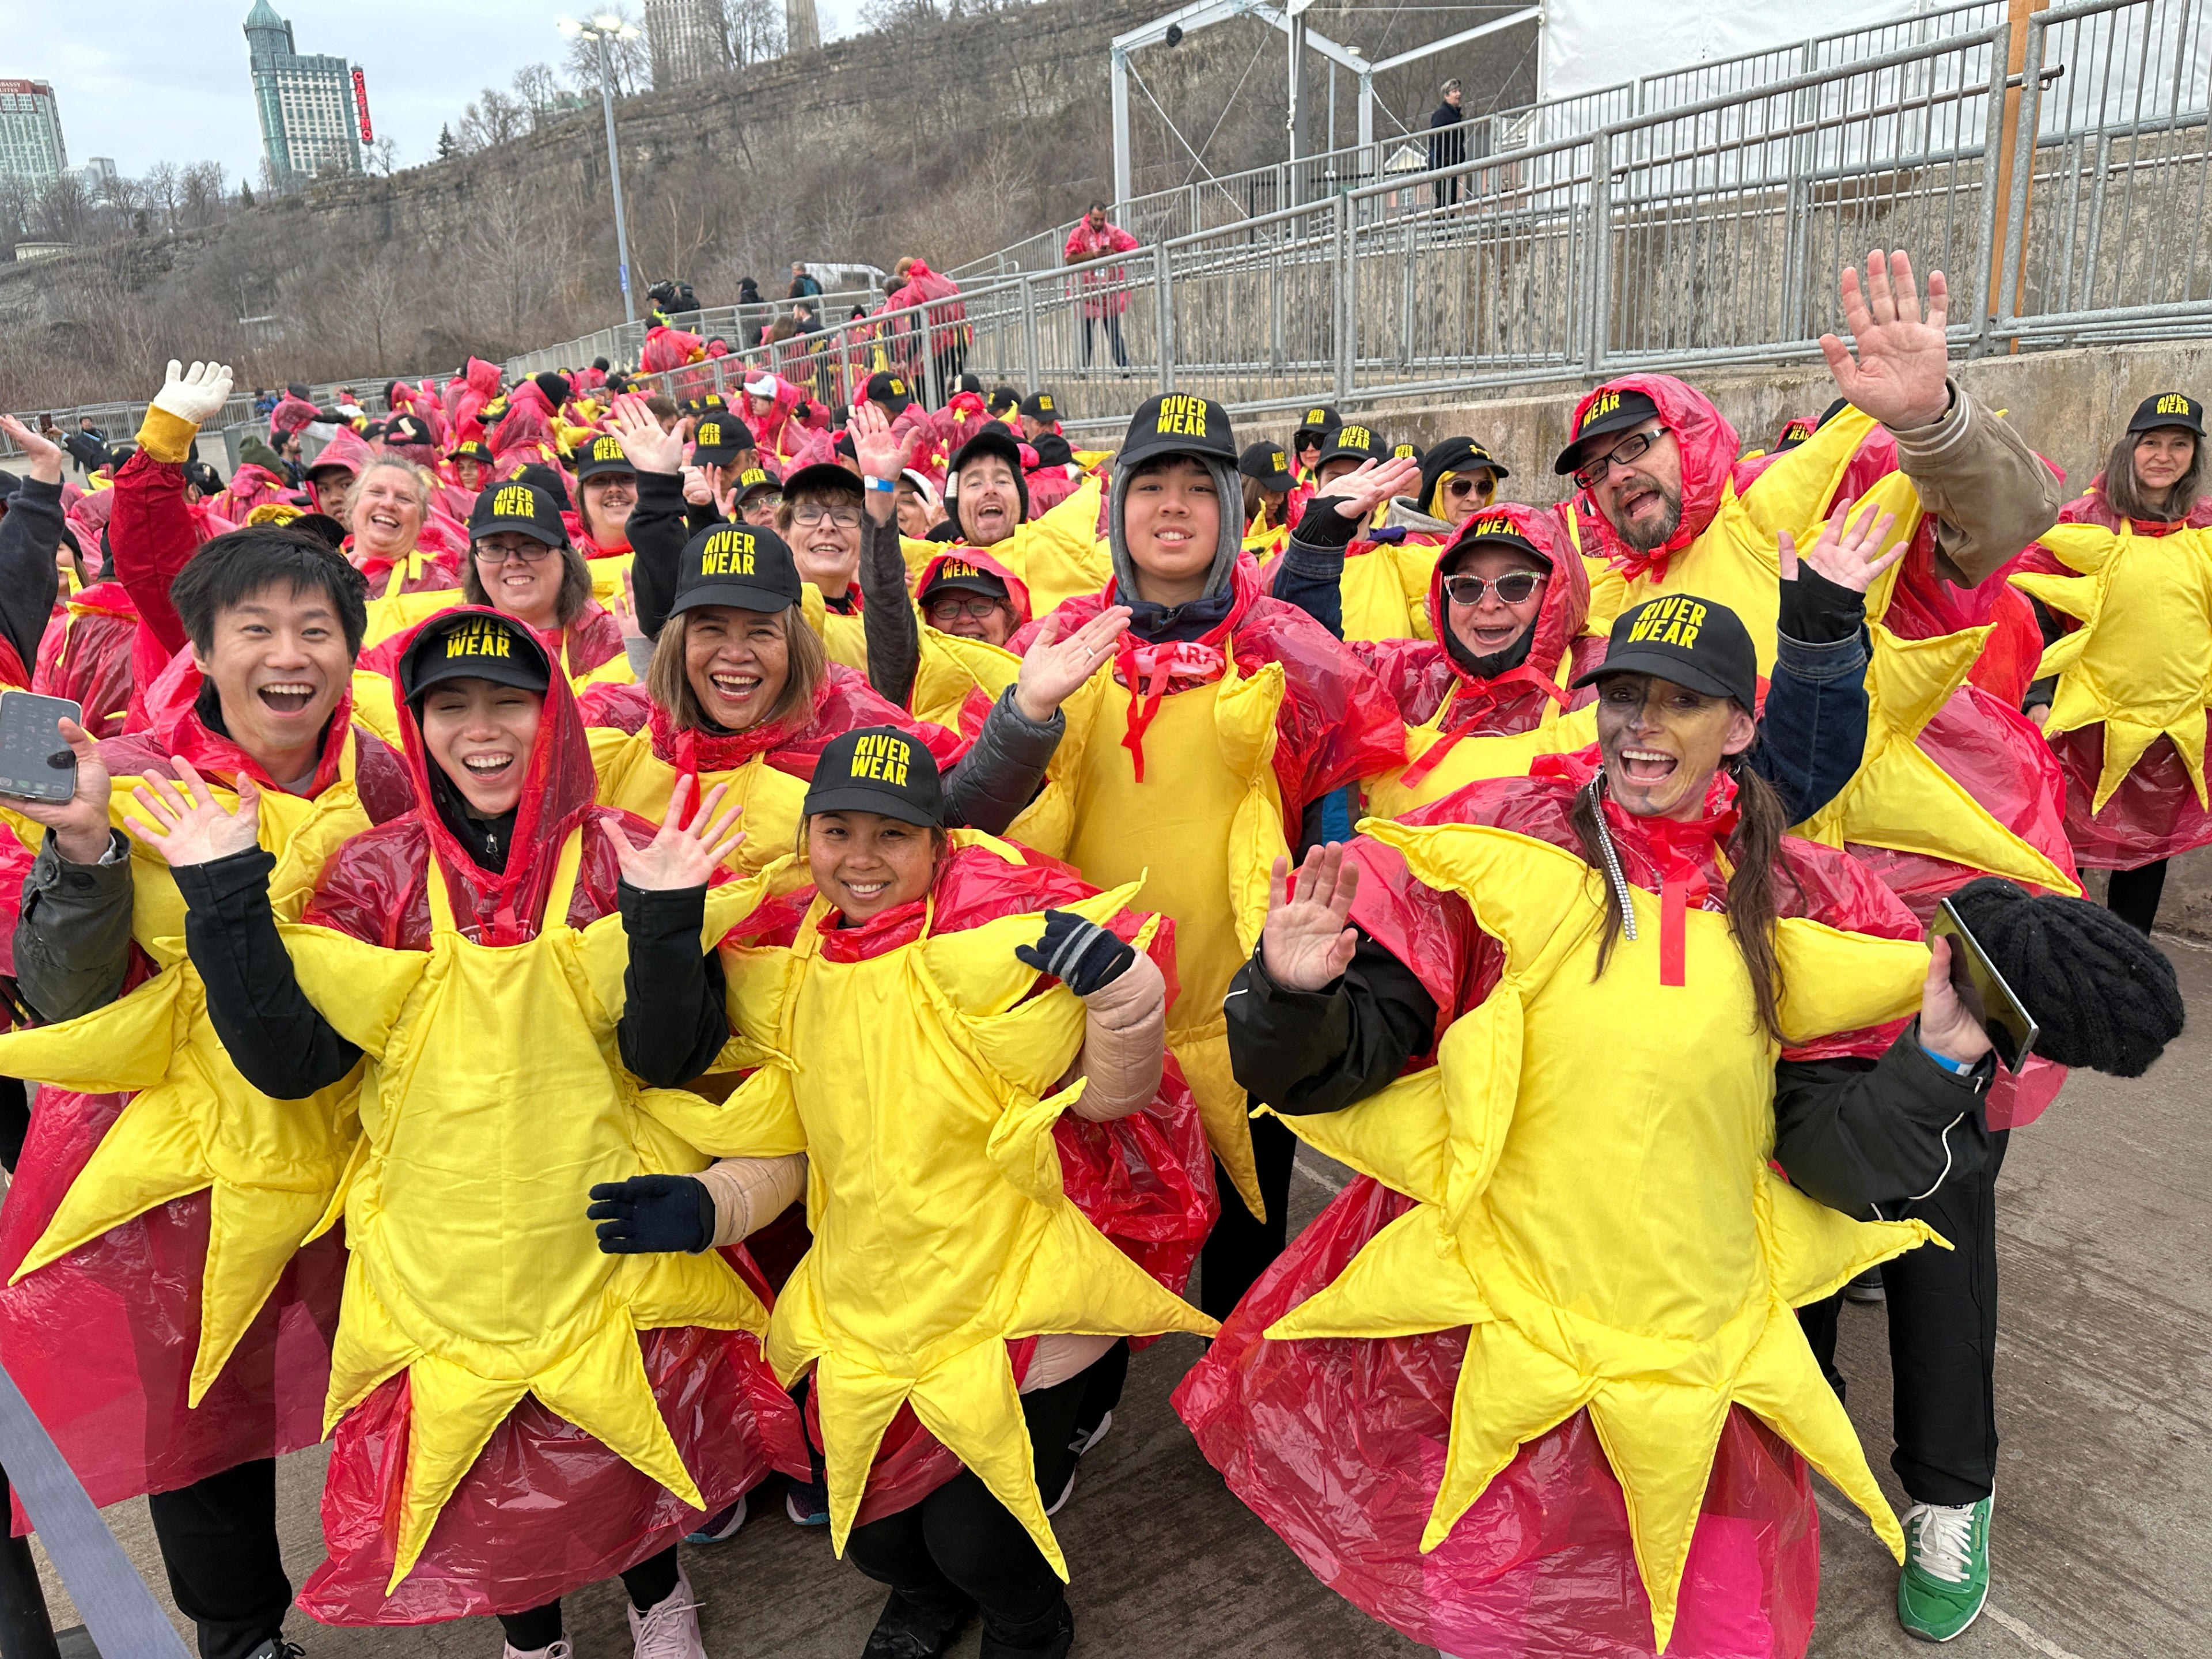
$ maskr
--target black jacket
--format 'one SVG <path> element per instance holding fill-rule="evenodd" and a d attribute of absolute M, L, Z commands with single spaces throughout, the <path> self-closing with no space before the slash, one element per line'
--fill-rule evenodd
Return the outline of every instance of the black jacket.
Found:
<path fill-rule="evenodd" d="M 185 902 L 187 951 L 206 988 L 209 1018 L 233 1061 L 252 1086 L 275 1099 L 303 1098 L 345 1078 L 362 1052 L 329 1024 L 301 989 L 270 906 L 267 882 L 276 860 L 256 848 L 173 872 Z M 630 953 L 624 976 L 625 1006 L 617 1030 L 623 1064 L 649 1087 L 675 1087 L 705 1072 L 726 1042 L 725 981 L 717 954 L 699 951 L 706 889 L 644 892 L 623 883 L 617 897 Z"/>
<path fill-rule="evenodd" d="M 1431 117 L 1430 124 L 1429 157 L 1431 168 L 1453 166 L 1467 160 L 1467 136 L 1462 125 L 1467 118 L 1463 110 L 1447 102 L 1441 103 Z"/>
<path fill-rule="evenodd" d="M 1920 1049 L 1917 1021 L 1877 1062 L 1777 1062 L 1775 1079 L 1776 1160 L 1796 1186 L 1830 1207 L 1865 1218 L 1931 1191 L 1943 1181 L 1979 1169 L 1988 1155 L 1982 1100 L 1994 1071 L 1988 1059 L 1966 1078 L 1947 1072 Z M 1346 975 L 1318 994 L 1286 990 L 1267 975 L 1258 948 L 1236 975 L 1226 997 L 1227 1035 L 1236 1079 L 1256 1099 L 1290 1116 L 1341 1110 L 1386 1086 L 1435 1044 L 1437 1004 L 1413 971 L 1363 932 Z M 1601 1062 L 1591 1068 L 1593 1088 L 1603 1091 Z"/>

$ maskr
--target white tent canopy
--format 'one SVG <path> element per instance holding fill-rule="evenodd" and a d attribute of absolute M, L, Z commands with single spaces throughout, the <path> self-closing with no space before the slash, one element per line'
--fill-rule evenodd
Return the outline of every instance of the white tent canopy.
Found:
<path fill-rule="evenodd" d="M 1800 43 L 1811 33 L 1834 33 L 1896 21 L 1942 7 L 1914 4 L 1912 0 L 1830 0 L 1814 13 L 1758 0 L 1694 7 L 1653 6 L 1645 0 L 1547 0 L 1540 62 L 1540 100 L 1571 97 L 1657 73 L 1680 70 Z"/>

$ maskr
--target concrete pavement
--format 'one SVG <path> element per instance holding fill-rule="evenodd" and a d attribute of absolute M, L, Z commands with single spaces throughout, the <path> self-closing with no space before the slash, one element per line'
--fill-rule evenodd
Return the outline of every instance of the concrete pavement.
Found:
<path fill-rule="evenodd" d="M 2076 1076 L 2045 1119 L 2014 1137 L 2000 1182 L 2001 1352 L 1996 1387 L 2003 1445 L 1993 1534 L 1994 1589 L 1985 1617 L 1948 1650 L 1964 1659 L 2176 1659 L 2212 1652 L 2212 1180 L 2199 1120 L 2212 1093 L 2212 1017 L 2205 1018 L 2141 1081 Z M 1200 1352 L 1194 1339 L 1169 1338 L 1137 1358 L 1109 1437 L 1082 1463 L 1077 1493 L 1055 1523 L 1074 1569 L 1079 1654 L 1177 1659 L 1229 1652 L 1367 1659 L 1425 1652 L 1334 1598 L 1223 1487 L 1166 1404 L 1167 1393 Z M 756 1493 L 752 1521 L 728 1544 L 684 1552 L 715 1659 L 857 1659 L 883 1595 L 829 1553 L 824 1533 L 789 1525 L 774 1486 Z M 1823 1487 L 1823 1582 L 1816 1659 L 1925 1654 L 1894 1624 L 1894 1565 L 1860 1518 Z M 315 1659 L 450 1656 L 495 1659 L 501 1638 L 492 1620 L 412 1630 L 332 1630 L 295 1614 L 289 1634 Z M 1852 1413 L 1893 1503 L 1904 1501 L 1887 1470 L 1889 1401 L 1885 1325 L 1880 1310 L 1846 1306 L 1838 1349 Z M 319 1559 L 319 1449 L 287 1459 L 279 1475 L 288 1561 L 297 1580 Z M 578 1659 L 617 1659 L 629 1651 L 619 1587 L 611 1582 L 571 1597 L 568 1627 Z M 2194 1013 L 2212 1009 L 2212 948 L 2164 935 Z M 114 1506 L 108 1517 L 167 1601 L 143 1501 Z M 1293 1225 L 1304 1225 L 1329 1198 L 1341 1173 L 1309 1157 L 1293 1188 Z M 74 1618 L 49 1573 L 58 1625 Z M 972 1659 L 979 1643 L 972 1630 L 955 1652 Z"/>

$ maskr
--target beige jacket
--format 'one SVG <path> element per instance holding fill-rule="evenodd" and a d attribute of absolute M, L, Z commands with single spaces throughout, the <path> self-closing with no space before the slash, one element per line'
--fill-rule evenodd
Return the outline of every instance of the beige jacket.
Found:
<path fill-rule="evenodd" d="M 1960 586 L 1977 586 L 2055 524 L 2063 501 L 2061 482 L 2033 453 L 2015 429 L 1953 384 L 1951 406 L 1943 417 L 1926 427 L 1890 429 L 1896 442 L 1900 469 L 1911 480 L 1927 512 L 1938 520 L 1935 531 L 1938 574 Z"/>

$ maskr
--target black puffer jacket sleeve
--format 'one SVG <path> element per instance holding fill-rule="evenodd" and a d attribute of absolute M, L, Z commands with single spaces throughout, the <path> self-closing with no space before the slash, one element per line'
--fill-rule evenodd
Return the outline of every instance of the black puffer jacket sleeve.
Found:
<path fill-rule="evenodd" d="M 1321 992 L 1304 993 L 1280 987 L 1267 972 L 1259 946 L 1237 973 L 1224 1000 L 1233 1075 L 1253 1097 L 1287 1115 L 1308 1115 L 1340 1110 L 1388 1085 L 1434 1043 L 1437 1006 L 1413 971 L 1363 933 L 1345 975 Z"/>
<path fill-rule="evenodd" d="M 1010 685 L 994 703 L 972 744 L 945 781 L 947 821 L 994 835 L 1002 834 L 1035 797 L 1066 729 L 1065 715 L 1057 708 L 1046 723 L 1031 722 L 1018 708 Z"/>
<path fill-rule="evenodd" d="M 1919 1047 L 1917 1020 L 1877 1061 L 1779 1062 L 1776 1067 L 1774 1158 L 1795 1186 L 1830 1207 L 1866 1219 L 1983 1166 L 1990 1148 L 1983 1103 L 1995 1071 L 1989 1058 L 1965 1076 L 1948 1072 Z"/>
<path fill-rule="evenodd" d="M 634 551 L 632 574 L 640 626 L 647 637 L 657 638 L 672 608 L 682 552 L 690 536 L 681 475 L 639 471 L 636 476 L 637 497 L 625 531 Z"/>
<path fill-rule="evenodd" d="M 729 1035 L 725 1005 L 726 983 L 717 952 L 701 951 L 707 888 L 640 890 L 623 880 L 617 886 L 617 900 L 629 949 L 624 976 L 625 1004 L 617 1030 L 623 1065 L 649 1087 L 676 1087 L 702 1074 L 716 1057 Z"/>

